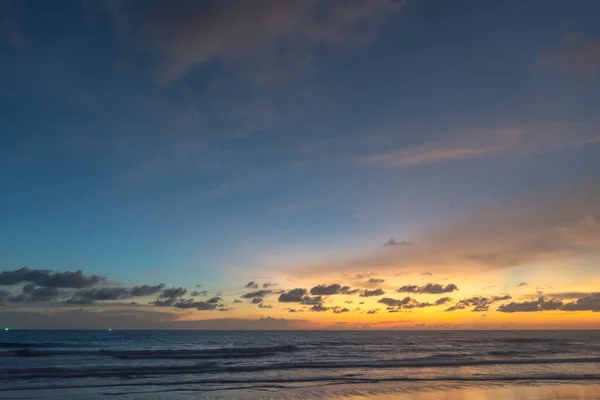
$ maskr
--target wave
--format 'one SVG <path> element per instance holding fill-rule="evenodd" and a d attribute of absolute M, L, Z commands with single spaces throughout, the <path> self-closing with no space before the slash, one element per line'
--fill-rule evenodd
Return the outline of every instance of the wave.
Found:
<path fill-rule="evenodd" d="M 66 345 L 63 343 L 41 343 L 21 342 L 0 342 L 0 348 L 48 348 L 59 347 L 63 347 Z"/>
<path fill-rule="evenodd" d="M 358 362 L 326 362 L 304 363 L 274 363 L 255 365 L 222 366 L 214 363 L 190 365 L 148 366 L 128 366 L 113 368 L 79 369 L 75 370 L 55 367 L 6 370 L 0 374 L 0 378 L 9 379 L 58 378 L 118 377 L 124 377 L 150 375 L 165 375 L 219 373 L 247 373 L 276 370 L 359 369 L 421 368 L 428 367 L 461 367 L 495 365 L 515 365 L 589 363 L 600 363 L 600 357 L 589 357 L 587 358 L 558 358 L 536 359 L 502 359 L 492 360 L 488 359 L 478 360 L 441 360 L 424 358 L 382 361 Z"/>
<path fill-rule="evenodd" d="M 466 377 L 444 376 L 415 378 L 417 377 L 361 377 L 348 375 L 338 376 L 295 378 L 247 379 L 205 379 L 178 381 L 161 381 L 158 385 L 162 387 L 175 386 L 183 386 L 190 391 L 192 385 L 198 385 L 210 391 L 216 390 L 266 388 L 282 389 L 290 386 L 285 385 L 301 383 L 338 384 L 368 384 L 392 382 L 412 382 L 433 383 L 437 385 L 442 382 L 469 382 L 484 383 L 507 382 L 542 382 L 547 381 L 558 382 L 573 381 L 580 382 L 584 381 L 591 382 L 596 382 L 600 380 L 600 374 L 580 374 L 576 375 L 562 374 L 548 374 L 542 375 L 503 376 L 489 377 Z M 79 385 L 61 384 L 27 386 L 0 388 L 0 392 L 11 391 L 44 390 L 51 390 L 80 389 L 126 387 L 157 386 L 156 382 L 134 382 L 120 382 Z M 165 389 L 156 389 L 162 391 Z M 202 391 L 198 389 L 191 389 Z"/>
<path fill-rule="evenodd" d="M 0 357 L 15 357 L 19 358 L 40 357 L 63 356 L 104 356 L 121 359 L 198 359 L 247 358 L 264 357 L 280 353 L 288 353 L 298 351 L 298 347 L 291 345 L 285 345 L 281 346 L 238 348 L 194 349 L 178 349 L 174 350 L 170 349 L 156 350 L 85 350 L 81 349 L 73 350 L 43 350 L 23 349 L 4 351 L 0 351 Z"/>

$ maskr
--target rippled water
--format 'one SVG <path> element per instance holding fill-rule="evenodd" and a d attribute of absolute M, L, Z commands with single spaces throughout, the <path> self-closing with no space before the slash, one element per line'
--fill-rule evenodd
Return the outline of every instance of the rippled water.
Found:
<path fill-rule="evenodd" d="M 434 384 L 464 385 L 495 384 L 522 382 L 600 382 L 600 331 L 496 331 L 490 332 L 460 331 L 298 331 L 292 332 L 188 331 L 10 331 L 0 333 L 0 398 L 34 396 L 39 398 L 117 395 L 166 392 L 195 395 L 208 392 L 227 397 L 229 392 L 276 390 L 278 398 L 291 397 L 297 388 L 312 389 L 302 392 L 318 399 L 321 386 L 369 387 L 369 394 L 381 390 L 424 390 Z M 324 398 L 331 394 L 329 390 L 322 390 Z"/>

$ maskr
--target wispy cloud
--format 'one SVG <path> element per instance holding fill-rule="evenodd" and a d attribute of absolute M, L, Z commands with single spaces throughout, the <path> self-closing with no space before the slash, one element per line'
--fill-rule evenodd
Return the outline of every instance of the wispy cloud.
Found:
<path fill-rule="evenodd" d="M 546 50 L 542 54 L 542 62 L 549 67 L 556 67 L 564 71 L 573 72 L 581 76 L 590 77 L 596 77 L 600 75 L 600 38 L 586 36 L 580 33 L 571 32 L 565 35 L 560 43 L 554 48 Z"/>
<path fill-rule="evenodd" d="M 398 149 L 364 157 L 359 160 L 360 164 L 367 166 L 394 167 L 408 166 L 503 156 L 521 156 L 530 154 L 543 153 L 600 141 L 600 135 L 596 132 L 575 132 L 559 127 L 537 127 L 524 125 L 500 129 L 490 129 L 473 132 L 443 135 L 434 140 L 421 144 Z"/>
<path fill-rule="evenodd" d="M 288 1 L 266 0 L 247 1 L 237 0 L 227 2 L 207 1 L 201 2 L 184 0 L 173 2 L 132 2 L 132 7 L 108 4 L 104 8 L 91 5 L 95 12 L 104 11 L 113 19 L 118 33 L 140 49 L 153 51 L 160 61 L 156 68 L 156 79 L 161 84 L 167 85 L 184 75 L 194 66 L 212 60 L 226 60 L 229 64 L 244 63 L 246 72 L 259 71 L 260 81 L 269 81 L 282 71 L 272 68 L 273 73 L 265 74 L 265 67 L 276 65 L 280 67 L 296 67 L 305 63 L 308 55 L 304 48 L 308 44 L 321 44 L 343 46 L 363 46 L 370 43 L 390 16 L 400 11 L 406 3 L 401 0 L 341 1 L 337 0 L 325 2 L 313 0 Z M 277 44 L 282 41 L 287 43 L 286 54 L 279 54 Z"/>

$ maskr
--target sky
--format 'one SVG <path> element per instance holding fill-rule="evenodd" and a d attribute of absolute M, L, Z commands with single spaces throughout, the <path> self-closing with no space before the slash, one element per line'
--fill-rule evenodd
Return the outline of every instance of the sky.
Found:
<path fill-rule="evenodd" d="M 154 0 L 0 1 L 0 244 L 0 325 L 17 329 L 427 329 L 600 329 L 600 98 L 600 3 L 596 1 L 344 0 L 159 1 Z"/>

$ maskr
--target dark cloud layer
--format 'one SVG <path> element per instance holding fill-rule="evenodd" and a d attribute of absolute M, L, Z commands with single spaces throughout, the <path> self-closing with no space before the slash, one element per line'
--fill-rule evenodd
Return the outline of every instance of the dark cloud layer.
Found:
<path fill-rule="evenodd" d="M 600 312 L 600 293 L 596 293 L 591 295 L 583 297 L 574 302 L 565 304 L 561 308 L 561 310 L 568 311 L 589 311 Z"/>
<path fill-rule="evenodd" d="M 406 285 L 399 288 L 396 292 L 403 293 L 413 293 L 430 294 L 434 294 L 451 293 L 459 288 L 454 284 L 448 284 L 444 286 L 440 284 L 427 284 L 423 286 L 411 285 Z"/>
<path fill-rule="evenodd" d="M 23 267 L 12 271 L 6 271 L 0 272 L 0 285 L 13 285 L 21 283 L 33 283 L 39 286 L 62 288 L 72 288 L 77 289 L 89 287 L 106 280 L 106 278 L 98 275 L 86 275 L 80 270 L 73 272 L 66 271 L 64 272 L 58 272 L 50 270 L 32 269 L 27 267 Z"/>
<path fill-rule="evenodd" d="M 563 304 L 562 300 L 542 297 L 541 297 L 536 300 L 532 301 L 526 301 L 521 303 L 513 302 L 508 304 L 504 304 L 498 307 L 497 311 L 502 312 L 508 313 L 521 312 L 528 312 L 547 311 L 556 310 L 560 309 Z"/>

